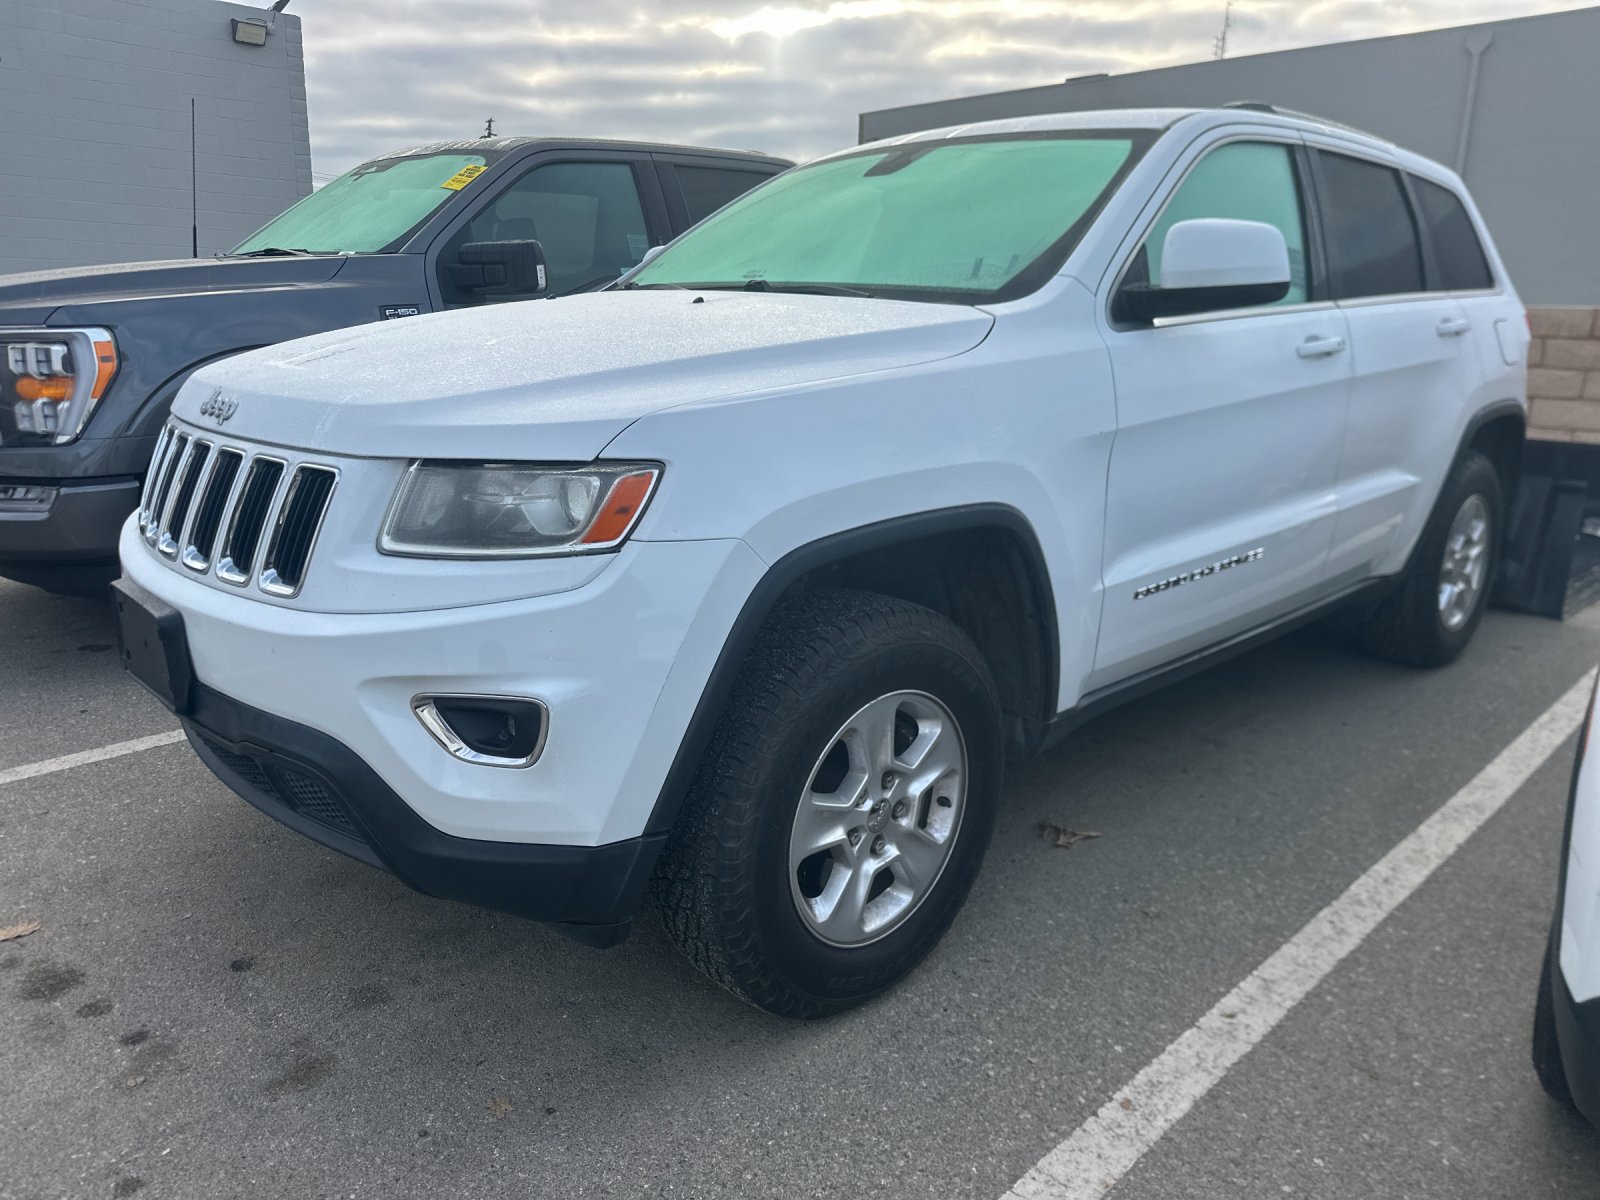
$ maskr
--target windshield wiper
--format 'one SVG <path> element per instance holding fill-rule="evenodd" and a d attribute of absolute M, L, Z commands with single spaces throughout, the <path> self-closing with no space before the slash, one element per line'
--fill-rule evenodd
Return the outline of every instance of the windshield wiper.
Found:
<path fill-rule="evenodd" d="M 751 279 L 744 286 L 743 290 L 749 291 L 800 294 L 808 294 L 870 298 L 876 298 L 870 292 L 841 285 L 829 284 L 795 283 L 774 283 L 761 279 Z"/>
<path fill-rule="evenodd" d="M 689 285 L 674 283 L 640 283 L 631 281 L 620 285 L 619 290 L 644 290 L 661 289 L 684 290 L 697 290 Z"/>
<path fill-rule="evenodd" d="M 264 247 L 260 249 L 229 255 L 233 257 L 271 257 L 294 256 L 313 256 L 315 252 L 301 248 Z"/>

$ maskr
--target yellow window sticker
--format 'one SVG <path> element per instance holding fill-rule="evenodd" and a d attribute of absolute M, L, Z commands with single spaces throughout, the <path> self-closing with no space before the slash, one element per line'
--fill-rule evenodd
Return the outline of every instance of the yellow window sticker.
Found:
<path fill-rule="evenodd" d="M 487 169 L 485 165 L 468 165 L 441 184 L 442 188 L 459 191 Z"/>

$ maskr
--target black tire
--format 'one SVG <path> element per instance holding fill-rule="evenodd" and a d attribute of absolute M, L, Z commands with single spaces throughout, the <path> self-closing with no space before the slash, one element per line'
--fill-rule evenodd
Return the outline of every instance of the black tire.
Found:
<path fill-rule="evenodd" d="M 1554 941 L 1544 957 L 1534 1015 L 1532 1041 L 1532 1060 L 1535 1071 L 1544 1090 L 1554 1099 L 1569 1107 L 1574 1104 L 1562 1058 L 1557 1034 L 1554 1007 L 1554 978 L 1553 971 Z"/>
<path fill-rule="evenodd" d="M 1388 595 L 1365 621 L 1361 632 L 1367 652 L 1390 661 L 1420 667 L 1438 667 L 1453 661 L 1469 643 L 1480 621 L 1493 583 L 1500 545 L 1503 505 L 1501 484 L 1492 462 L 1480 452 L 1467 450 L 1458 460 L 1448 476 L 1410 562 L 1394 591 Z M 1455 629 L 1447 628 L 1440 611 L 1439 594 L 1443 561 L 1452 521 L 1473 496 L 1481 497 L 1488 511 L 1489 545 L 1484 579 L 1467 620 Z"/>
<path fill-rule="evenodd" d="M 745 664 L 653 879 L 665 929 L 700 971 L 753 1005 L 786 1017 L 817 1018 L 855 1006 L 904 977 L 928 954 L 955 918 L 981 865 L 994 821 L 1004 760 L 999 700 L 987 666 L 973 643 L 953 623 L 927 608 L 872 593 L 824 590 L 789 598 L 773 613 Z M 953 842 L 936 881 L 897 926 L 869 944 L 840 947 L 814 934 L 790 888 L 789 837 L 802 797 L 837 730 L 865 705 L 902 689 L 932 696 L 955 718 L 965 750 L 967 790 Z"/>

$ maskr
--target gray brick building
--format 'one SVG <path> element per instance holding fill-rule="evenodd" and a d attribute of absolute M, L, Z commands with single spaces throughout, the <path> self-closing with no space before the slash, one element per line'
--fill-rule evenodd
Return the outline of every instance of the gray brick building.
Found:
<path fill-rule="evenodd" d="M 301 27 L 296 15 L 217 0 L 0 0 L 0 186 L 0 273 L 97 263 L 191 256 L 196 228 L 201 256 L 226 250 L 312 189 Z M 262 46 L 236 40 L 234 20 L 251 25 L 239 36 L 265 38 Z"/>

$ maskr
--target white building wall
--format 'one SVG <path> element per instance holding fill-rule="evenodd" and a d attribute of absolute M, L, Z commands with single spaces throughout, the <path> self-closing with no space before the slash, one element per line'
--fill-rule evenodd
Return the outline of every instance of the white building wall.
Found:
<path fill-rule="evenodd" d="M 201 256 L 224 251 L 312 190 L 301 25 L 296 15 L 214 0 L 0 0 L 0 273 L 99 263 L 190 256 L 195 224 Z M 265 47 L 235 43 L 230 19 L 273 20 Z M 191 161 L 191 98 L 195 109 L 194 156 Z"/>
<path fill-rule="evenodd" d="M 1600 153 L 1595 150 L 1594 115 L 1600 108 L 1600 6 L 1585 9 L 1048 85 L 865 113 L 860 120 L 861 140 L 998 117 L 1122 107 L 1203 107 L 1250 99 L 1310 112 L 1372 131 L 1410 149 L 1463 171 L 1525 301 L 1544 305 L 1600 305 L 1600 239 L 1594 214 L 1600 190 Z"/>

